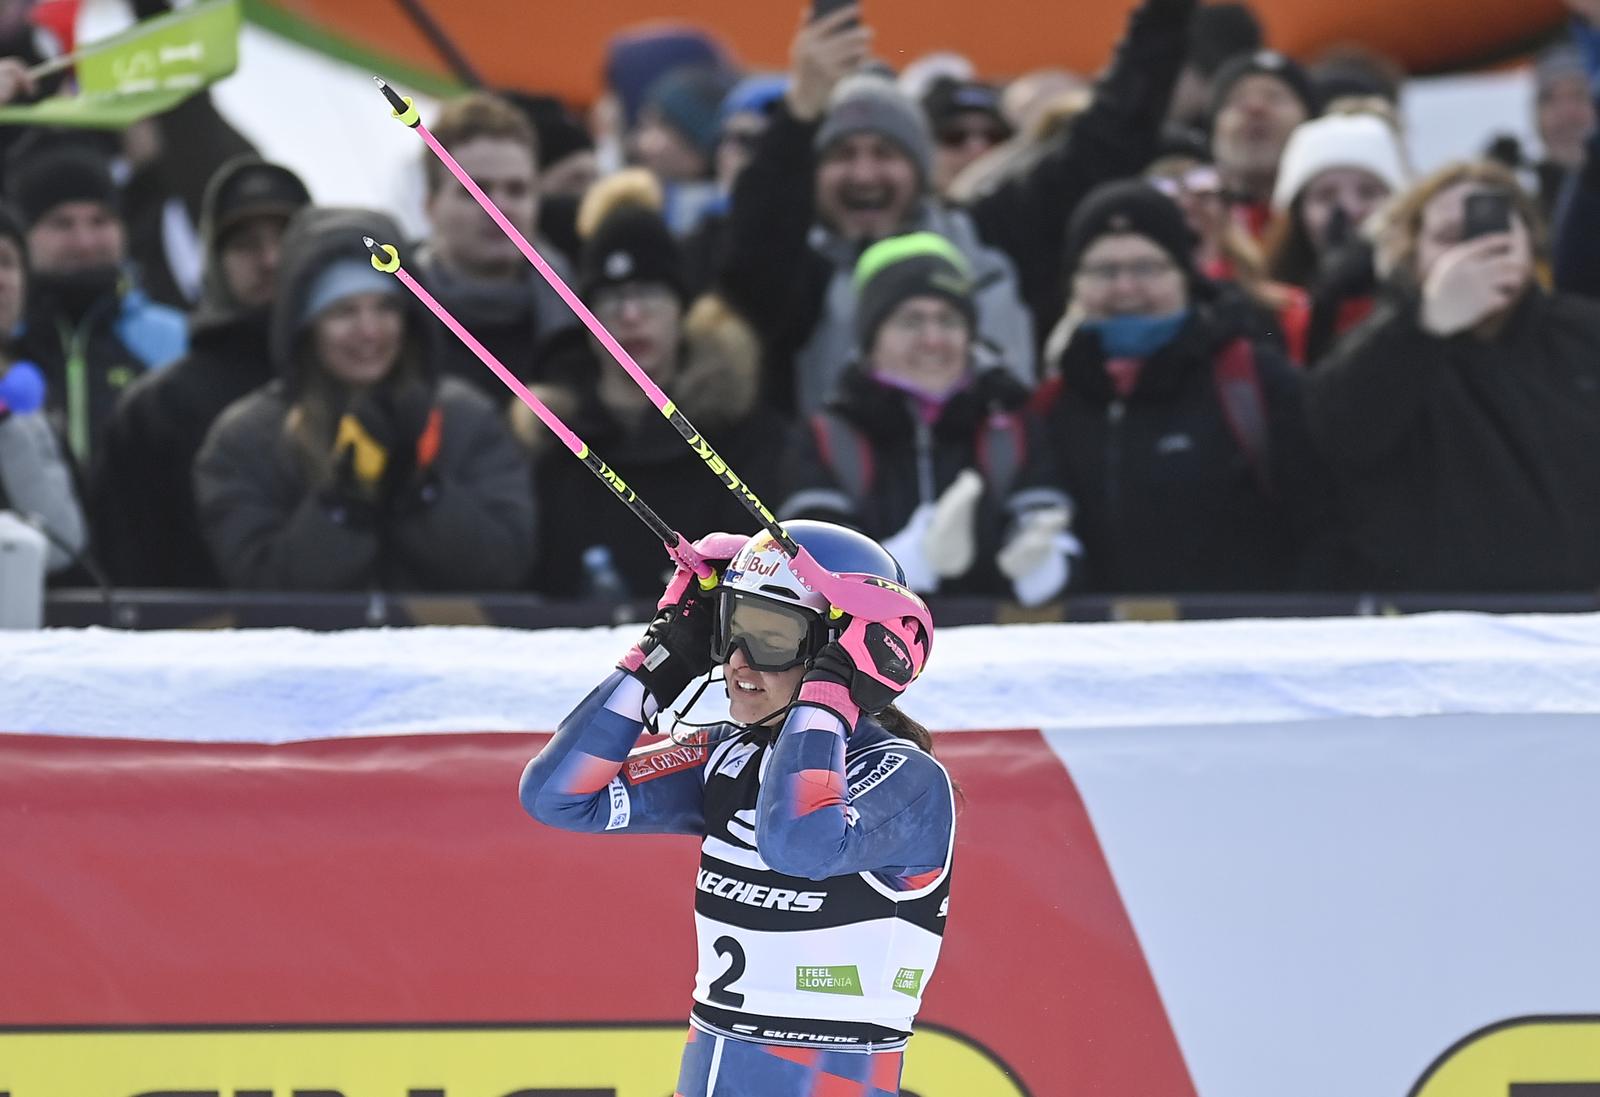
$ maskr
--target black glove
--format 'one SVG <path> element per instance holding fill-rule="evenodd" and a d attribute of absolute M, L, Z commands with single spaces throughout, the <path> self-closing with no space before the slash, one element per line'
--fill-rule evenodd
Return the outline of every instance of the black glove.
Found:
<path fill-rule="evenodd" d="M 361 392 L 351 403 L 346 415 L 383 454 L 381 469 L 372 481 L 372 494 L 390 506 L 427 477 L 438 448 L 439 411 L 435 406 L 434 391 L 417 380 L 380 385 Z M 343 420 L 340 433 L 345 434 Z"/>
<path fill-rule="evenodd" d="M 894 702 L 923 669 L 929 653 L 929 635 L 913 615 L 880 623 L 851 617 L 837 640 L 827 643 L 813 659 L 804 677 L 796 700 L 832 711 L 853 732 L 862 711 L 875 716 Z"/>
<path fill-rule="evenodd" d="M 715 609 L 715 586 L 706 590 L 692 572 L 679 565 L 658 602 L 658 611 L 643 635 L 617 665 L 637 677 L 663 707 L 675 700 L 693 679 L 709 672 L 712 666 L 711 639 Z M 713 533 L 693 543 L 696 549 L 719 573 L 749 537 L 741 534 Z"/>

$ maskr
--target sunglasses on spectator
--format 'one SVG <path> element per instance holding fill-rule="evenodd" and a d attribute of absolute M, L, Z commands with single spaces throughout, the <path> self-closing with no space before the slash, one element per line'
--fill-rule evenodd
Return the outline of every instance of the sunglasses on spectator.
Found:
<path fill-rule="evenodd" d="M 942 127 L 937 130 L 936 138 L 941 145 L 951 148 L 956 148 L 975 142 L 990 146 L 998 144 L 1006 139 L 1007 133 L 999 126 L 978 124 L 970 126 L 958 125 Z"/>
<path fill-rule="evenodd" d="M 1170 198 L 1176 199 L 1183 194 L 1199 197 L 1211 197 L 1220 195 L 1223 189 L 1220 175 L 1214 167 L 1199 166 L 1175 176 L 1159 176 L 1149 179 L 1152 185 Z"/>
<path fill-rule="evenodd" d="M 1084 265 L 1079 268 L 1078 277 L 1105 285 L 1111 285 L 1124 274 L 1141 283 L 1151 282 L 1175 269 L 1175 265 L 1170 260 L 1154 258 L 1142 258 L 1121 262 L 1098 262 Z"/>

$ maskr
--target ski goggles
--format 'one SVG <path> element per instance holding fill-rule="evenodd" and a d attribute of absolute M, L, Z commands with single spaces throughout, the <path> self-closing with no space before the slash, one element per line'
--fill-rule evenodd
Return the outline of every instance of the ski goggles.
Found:
<path fill-rule="evenodd" d="M 719 662 L 726 662 L 736 648 L 742 650 L 751 669 L 767 672 L 783 671 L 805 663 L 827 642 L 827 626 L 817 613 L 743 591 L 726 590 L 721 594 L 712 639 L 712 655 Z"/>

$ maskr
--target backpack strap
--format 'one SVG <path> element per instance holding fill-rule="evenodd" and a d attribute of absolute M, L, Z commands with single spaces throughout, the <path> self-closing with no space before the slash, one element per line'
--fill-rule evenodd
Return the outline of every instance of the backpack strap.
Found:
<path fill-rule="evenodd" d="M 1028 408 L 1033 415 L 1040 418 L 1046 417 L 1060 399 L 1064 388 L 1064 379 L 1057 374 L 1046 379 L 1036 386 L 1029 401 Z"/>
<path fill-rule="evenodd" d="M 810 425 L 824 464 L 845 493 L 859 507 L 867 498 L 875 479 L 875 465 L 870 445 L 854 426 L 833 412 L 824 410 L 810 416 Z"/>
<path fill-rule="evenodd" d="M 976 452 L 978 468 L 983 475 L 991 498 L 1002 501 L 1007 498 L 1027 457 L 1027 443 L 1025 427 L 1021 416 L 1016 413 L 996 411 L 987 416 L 976 437 Z"/>
<path fill-rule="evenodd" d="M 1273 495 L 1269 469 L 1270 447 L 1267 409 L 1253 348 L 1248 339 L 1238 338 L 1229 343 L 1215 359 L 1213 365 L 1213 379 L 1219 402 L 1229 429 L 1250 467 L 1257 484 L 1267 496 Z"/>

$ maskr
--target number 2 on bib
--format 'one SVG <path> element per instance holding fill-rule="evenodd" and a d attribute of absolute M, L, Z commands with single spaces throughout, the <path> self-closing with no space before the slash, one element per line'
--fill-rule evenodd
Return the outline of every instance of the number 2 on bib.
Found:
<path fill-rule="evenodd" d="M 743 948 L 735 938 L 725 935 L 718 938 L 712 945 L 716 953 L 729 960 L 728 968 L 709 986 L 709 998 L 716 1004 L 737 1008 L 743 1005 L 745 996 L 728 988 L 745 973 L 746 959 Z"/>

